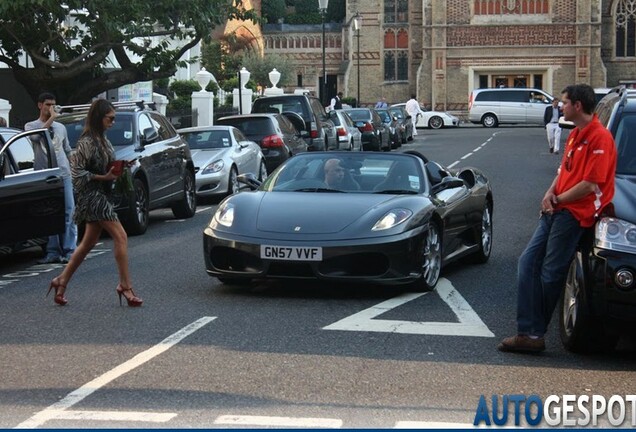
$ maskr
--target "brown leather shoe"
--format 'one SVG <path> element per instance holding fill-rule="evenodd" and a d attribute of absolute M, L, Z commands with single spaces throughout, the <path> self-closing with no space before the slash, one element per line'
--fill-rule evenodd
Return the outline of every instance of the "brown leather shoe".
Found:
<path fill-rule="evenodd" d="M 533 339 L 526 335 L 518 335 L 509 337 L 502 340 L 497 349 L 504 352 L 516 352 L 537 353 L 545 350 L 545 341 L 543 337 Z"/>

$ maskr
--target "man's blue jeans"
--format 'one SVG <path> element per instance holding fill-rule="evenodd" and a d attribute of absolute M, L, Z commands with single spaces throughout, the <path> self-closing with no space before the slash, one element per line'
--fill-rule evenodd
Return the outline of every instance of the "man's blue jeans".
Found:
<path fill-rule="evenodd" d="M 551 215 L 545 214 L 541 216 L 538 226 L 518 262 L 518 293 L 517 318 L 518 334 L 532 335 L 542 337 L 546 332 L 553 312 L 559 300 L 560 294 L 566 281 L 568 269 L 576 251 L 577 246 L 585 229 L 580 226 L 578 221 L 566 210 L 560 210 Z"/>
<path fill-rule="evenodd" d="M 47 245 L 47 257 L 67 257 L 75 251 L 77 244 L 77 227 L 73 221 L 73 215 L 75 206 L 74 202 L 72 182 L 71 176 L 63 179 L 64 183 L 65 203 L 65 232 L 57 235 L 50 236 Z"/>

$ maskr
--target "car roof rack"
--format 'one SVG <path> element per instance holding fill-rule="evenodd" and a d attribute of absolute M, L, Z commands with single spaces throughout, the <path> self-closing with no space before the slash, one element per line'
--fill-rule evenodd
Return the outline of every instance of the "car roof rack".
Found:
<path fill-rule="evenodd" d="M 152 110 L 156 110 L 156 102 L 146 102 L 143 100 L 130 100 L 132 101 L 112 102 L 110 103 L 116 108 L 132 108 L 137 111 L 145 109 L 143 108 L 148 108 Z M 67 113 L 87 111 L 90 109 L 91 104 L 80 104 L 76 105 L 69 105 L 61 106 L 61 113 Z"/>

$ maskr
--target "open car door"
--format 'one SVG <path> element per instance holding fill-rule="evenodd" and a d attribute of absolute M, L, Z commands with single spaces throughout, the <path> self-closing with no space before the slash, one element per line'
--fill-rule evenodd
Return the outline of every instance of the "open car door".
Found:
<path fill-rule="evenodd" d="M 0 133 L 1 137 L 0 142 L 0 246 L 64 232 L 65 226 L 65 214 L 64 185 L 49 133 L 46 129 L 38 129 L 26 132 L 10 129 L 3 129 Z"/>

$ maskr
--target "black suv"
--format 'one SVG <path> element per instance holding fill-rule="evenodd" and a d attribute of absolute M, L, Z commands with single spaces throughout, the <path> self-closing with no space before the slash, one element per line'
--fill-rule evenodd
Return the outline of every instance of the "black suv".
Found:
<path fill-rule="evenodd" d="M 306 95 L 286 94 L 287 95 L 269 96 L 259 98 L 254 101 L 252 107 L 252 113 L 277 113 L 282 114 L 288 112 L 294 112 L 300 115 L 303 119 L 305 123 L 304 130 L 300 132 L 307 143 L 308 151 L 318 151 L 338 149 L 338 141 L 337 132 L 333 123 L 327 114 L 319 99 L 313 96 Z"/>
<path fill-rule="evenodd" d="M 569 270 L 560 308 L 560 330 L 562 343 L 569 350 L 577 352 L 594 351 L 613 348 L 623 330 L 633 330 L 636 318 L 636 91 L 617 87 L 600 101 L 595 110 L 600 121 L 614 135 L 617 151 L 617 165 L 615 179 L 615 195 L 606 213 L 584 237 Z"/>
<path fill-rule="evenodd" d="M 196 204 L 194 166 L 188 144 L 180 137 L 167 119 L 160 113 L 151 109 L 142 103 L 131 103 L 115 103 L 116 115 L 114 125 L 105 133 L 115 150 L 117 160 L 136 161 L 131 168 L 134 189 L 134 193 L 127 196 L 113 191 L 114 202 L 119 216 L 128 234 L 133 235 L 143 234 L 147 229 L 150 210 L 169 207 L 176 218 L 192 218 L 196 210 Z M 88 106 L 63 108 L 63 114 L 56 119 L 66 127 L 70 144 L 74 148 L 84 127 Z"/>

